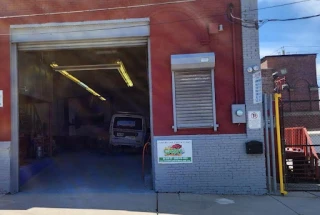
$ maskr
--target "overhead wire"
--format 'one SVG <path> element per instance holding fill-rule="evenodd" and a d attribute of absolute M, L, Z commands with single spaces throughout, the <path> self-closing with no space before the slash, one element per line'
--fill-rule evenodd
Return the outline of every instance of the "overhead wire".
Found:
<path fill-rule="evenodd" d="M 255 20 L 245 20 L 240 18 L 233 15 L 233 5 L 231 10 L 229 7 L 229 12 L 225 14 L 218 14 L 205 17 L 201 17 L 197 18 L 167 22 L 157 23 L 150 24 L 150 25 L 163 24 L 169 24 L 178 22 L 182 22 L 199 19 L 207 18 L 215 16 L 222 16 L 226 15 L 229 21 L 247 28 L 259 28 L 264 24 L 268 22 L 287 21 L 291 21 L 305 19 L 315 18 L 320 16 L 320 14 L 309 16 L 296 18 L 282 19 L 277 19 Z M 82 10 L 68 11 L 54 12 L 31 14 L 14 15 L 6 16 L 0 16 L 0 19 L 4 19 L 19 18 L 40 16 L 57 15 L 78 13 L 91 12 L 104 11 L 109 10 L 130 9 L 134 8 L 156 6 L 161 5 L 193 2 L 196 0 L 182 0 L 178 1 L 172 1 L 166 2 L 145 4 L 126 6 L 117 7 L 109 8 L 101 8 Z M 260 10 L 284 6 L 301 3 L 310 1 L 314 0 L 304 0 L 300 1 L 282 4 L 262 8 L 252 9 L 244 12 Z M 113 30 L 111 29 L 129 28 L 143 26 L 150 26 L 148 25 L 137 25 L 133 26 L 129 26 L 113 28 L 93 29 L 89 29 L 84 31 L 95 31 L 108 29 Z M 83 31 L 64 31 L 64 33 L 83 32 Z M 26 35 L 31 35 L 34 33 L 20 33 Z M 0 34 L 0 36 L 8 36 L 11 34 Z M 40 32 L 36 34 L 47 34 L 44 32 Z M 235 22 L 235 20 L 239 21 L 241 22 Z M 54 31 L 50 33 L 55 33 Z M 315 0 L 318 1 L 320 0 Z"/>
<path fill-rule="evenodd" d="M 154 3 L 135 5 L 127 6 L 123 6 L 108 8 L 100 8 L 81 10 L 68 11 L 52 12 L 44 13 L 28 14 L 14 15 L 4 16 L 0 16 L 0 19 L 5 19 L 20 18 L 31 17 L 42 16 L 55 15 L 72 14 L 77 13 L 92 12 L 103 11 L 112 10 L 129 9 L 145 7 L 156 6 L 171 4 L 187 3 L 191 2 L 195 2 L 197 0 L 181 0 L 177 1 L 172 1 L 166 2 Z"/>
<path fill-rule="evenodd" d="M 44 13 L 26 14 L 14 15 L 4 16 L 0 16 L 0 19 L 22 18 L 27 17 L 45 16 L 52 15 L 72 14 L 76 13 L 93 12 L 111 10 L 130 9 L 135 8 L 146 7 L 163 5 L 185 3 L 194 2 L 197 0 L 180 0 L 178 1 L 172 1 L 156 3 L 143 4 L 137 5 L 123 6 L 108 8 L 98 8 L 92 9 L 78 10 L 70 11 L 50 12 Z M 265 7 L 247 10 L 242 11 L 245 12 L 261 10 L 273 8 L 286 6 L 305 2 L 314 1 L 320 1 L 318 0 L 303 0 L 295 2 L 294 2 L 276 5 Z"/>
<path fill-rule="evenodd" d="M 319 52 L 318 48 L 320 48 L 320 46 L 283 46 L 279 48 L 272 52 L 271 55 L 274 54 L 279 54 L 283 52 L 281 51 L 285 51 L 285 53 L 290 54 L 288 53 L 293 54 L 304 54 L 311 53 L 309 54 L 319 53 L 320 51 Z M 289 50 L 285 48 L 306 48 L 311 49 L 313 50 L 306 50 L 301 50 L 287 51 Z M 314 48 L 317 50 L 312 49 L 312 48 Z"/>
<path fill-rule="evenodd" d="M 259 22 L 265 21 L 268 22 L 278 22 L 293 21 L 300 20 L 309 19 L 313 18 L 320 17 L 320 14 L 316 14 L 316 15 L 307 16 L 295 18 L 279 19 L 271 19 L 259 20 Z"/>
<path fill-rule="evenodd" d="M 74 30 L 58 32 L 50 32 L 50 34 L 55 33 L 67 33 L 86 32 L 96 31 L 105 30 L 111 30 L 124 29 L 138 27 L 150 26 L 157 25 L 171 24 L 175 23 L 191 21 L 202 19 L 216 17 L 221 16 L 225 16 L 228 14 L 224 13 L 220 13 L 218 14 L 214 14 L 205 16 L 201 16 L 196 18 L 193 18 L 178 20 L 175 21 L 161 22 L 146 24 L 136 25 L 128 26 L 116 27 L 110 28 L 106 27 L 104 28 L 100 28 L 81 30 Z M 48 32 L 34 32 L 32 33 L 17 33 L 14 35 L 35 35 L 35 34 L 39 35 L 44 34 L 48 34 Z M 0 34 L 0 36 L 9 36 L 12 34 Z M 37 29 L 37 27 L 33 28 L 36 29 Z"/>
<path fill-rule="evenodd" d="M 305 46 L 301 45 L 293 46 L 289 45 L 291 46 L 283 46 L 286 47 L 301 47 L 312 48 L 317 47 L 315 48 L 320 48 L 320 46 Z"/>
<path fill-rule="evenodd" d="M 231 2 L 228 6 L 226 13 L 227 13 L 227 17 L 228 21 L 235 24 L 240 25 L 247 28 L 256 28 L 256 22 L 250 21 L 248 23 L 248 21 L 237 17 L 233 15 L 234 6 Z"/>
<path fill-rule="evenodd" d="M 279 22 L 292 21 L 309 19 L 313 18 L 320 17 L 320 14 L 318 14 L 307 16 L 294 18 L 278 19 L 272 19 L 254 20 L 242 19 L 242 18 L 234 16 L 233 13 L 233 6 L 229 6 L 229 10 L 228 15 L 234 20 L 230 20 L 235 23 L 236 23 L 235 20 L 240 21 L 243 27 L 252 28 L 252 26 L 248 25 L 250 26 L 246 25 L 247 24 L 254 24 L 256 28 L 257 29 L 261 28 L 263 25 L 269 22 Z M 306 2 L 307 1 L 312 1 L 310 0 L 306 0 L 304 1 L 294 2 L 290 3 L 290 4 Z M 272 6 L 274 7 L 278 7 L 288 5 L 289 3 L 280 5 Z M 268 8 L 272 8 L 273 7 L 268 7 Z M 263 8 L 266 9 L 268 9 L 267 8 Z M 232 5 L 231 3 L 230 5 Z M 261 9 L 263 9 L 262 7 Z M 257 8 L 256 10 L 258 10 Z M 245 24 L 243 24 L 244 22 Z"/>
<path fill-rule="evenodd" d="M 281 4 L 269 6 L 257 8 L 255 9 L 245 10 L 242 12 L 246 12 L 255 11 L 269 9 L 280 7 L 288 6 L 291 5 L 298 4 L 306 2 L 315 1 L 320 1 L 318 0 L 300 0 L 302 1 L 298 1 L 287 3 Z"/>
<path fill-rule="evenodd" d="M 277 53 L 285 48 L 283 47 L 285 46 L 283 46 L 279 48 L 273 52 L 272 53 L 272 54 Z"/>

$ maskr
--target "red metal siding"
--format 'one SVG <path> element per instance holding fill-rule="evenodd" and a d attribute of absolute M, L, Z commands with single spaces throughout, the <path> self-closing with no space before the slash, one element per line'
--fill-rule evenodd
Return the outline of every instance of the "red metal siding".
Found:
<path fill-rule="evenodd" d="M 215 132 L 211 129 L 195 129 L 179 131 L 178 134 L 212 134 L 245 133 L 245 125 L 233 125 L 231 119 L 231 106 L 235 101 L 235 89 L 238 95 L 240 104 L 244 102 L 241 26 L 236 25 L 236 51 L 238 89 L 234 88 L 233 64 L 232 25 L 227 20 L 224 14 L 230 1 L 234 3 L 238 17 L 240 13 L 240 0 L 231 0 L 227 2 L 223 0 L 199 0 L 189 3 L 173 4 L 125 9 L 69 14 L 6 19 L 0 19 L 1 34 L 9 34 L 9 25 L 14 24 L 46 23 L 51 22 L 67 22 L 101 20 L 151 17 L 151 51 L 153 94 L 154 135 L 171 135 L 175 134 L 172 129 L 173 122 L 170 54 L 182 54 L 204 52 L 216 52 L 216 64 L 215 73 L 216 85 L 217 121 L 220 125 L 219 132 Z M 21 14 L 25 14 L 103 8 L 164 2 L 168 2 L 169 0 L 158 1 L 154 0 L 112 0 L 108 1 L 94 0 L 89 1 L 85 0 L 58 0 L 54 1 L 44 0 L 4 0 L 0 12 L 0 16 Z M 10 61 L 9 36 L 0 36 L 0 44 L 2 51 L 0 55 L 1 71 L 0 88 L 4 90 L 4 108 L 0 109 L 0 141 L 10 140 L 11 125 L 10 106 Z M 224 25 L 224 31 L 214 35 L 208 35 L 207 27 L 210 22 Z"/>

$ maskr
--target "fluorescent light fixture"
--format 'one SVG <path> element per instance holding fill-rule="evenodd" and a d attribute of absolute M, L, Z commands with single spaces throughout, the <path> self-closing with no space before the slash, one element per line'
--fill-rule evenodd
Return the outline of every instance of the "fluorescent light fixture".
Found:
<path fill-rule="evenodd" d="M 101 95 L 96 92 L 92 89 L 88 87 L 85 89 L 92 94 L 96 96 L 101 97 Z"/>
<path fill-rule="evenodd" d="M 82 82 L 80 82 L 79 85 L 84 88 L 87 89 L 89 87 L 87 85 Z"/>
<path fill-rule="evenodd" d="M 56 68 L 60 67 L 57 64 L 53 63 L 50 65 L 54 70 L 58 71 L 58 72 L 72 81 L 76 83 L 80 86 L 85 89 L 89 92 L 95 96 L 99 97 L 102 101 L 106 101 L 106 99 L 102 97 L 102 96 L 92 89 L 75 77 L 70 74 L 65 70 L 56 70 Z"/>
<path fill-rule="evenodd" d="M 133 87 L 133 83 L 130 77 L 127 72 L 125 67 L 123 63 L 119 60 L 114 64 L 106 64 L 90 65 L 70 66 L 58 66 L 56 63 L 54 69 L 57 71 L 61 72 L 62 71 L 80 71 L 99 70 L 118 70 L 118 71 L 128 87 Z"/>
<path fill-rule="evenodd" d="M 89 65 L 71 66 L 59 66 L 55 67 L 55 70 L 58 71 L 81 71 L 98 70 L 109 70 L 113 69 L 115 70 L 119 68 L 119 65 L 117 64 L 99 64 L 97 65 Z"/>
<path fill-rule="evenodd" d="M 122 77 L 126 83 L 128 87 L 133 87 L 133 83 L 128 74 L 122 62 L 121 61 L 117 61 L 117 63 L 119 66 L 118 70 Z"/>

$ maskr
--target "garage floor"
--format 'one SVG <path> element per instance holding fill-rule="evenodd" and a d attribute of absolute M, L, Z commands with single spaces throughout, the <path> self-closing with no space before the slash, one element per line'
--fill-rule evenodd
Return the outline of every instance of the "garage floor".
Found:
<path fill-rule="evenodd" d="M 117 192 L 153 192 L 151 188 L 151 184 L 142 180 L 141 171 L 141 155 L 121 153 L 114 155 L 104 155 L 92 152 L 76 152 L 72 153 L 61 154 L 54 158 L 53 164 L 48 167 L 36 176 L 29 180 L 21 189 L 22 192 L 39 193 L 94 193 Z M 146 175 L 150 176 L 151 164 L 150 158 L 146 158 Z"/>

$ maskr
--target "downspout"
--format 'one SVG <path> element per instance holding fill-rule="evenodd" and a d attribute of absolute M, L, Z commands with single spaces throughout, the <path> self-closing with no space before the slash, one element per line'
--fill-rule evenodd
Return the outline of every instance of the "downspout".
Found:
<path fill-rule="evenodd" d="M 234 84 L 234 92 L 235 100 L 235 104 L 238 104 L 238 83 L 237 70 L 236 53 L 236 48 L 235 31 L 235 24 L 236 23 L 232 22 L 232 41 L 233 57 L 233 68 Z"/>

